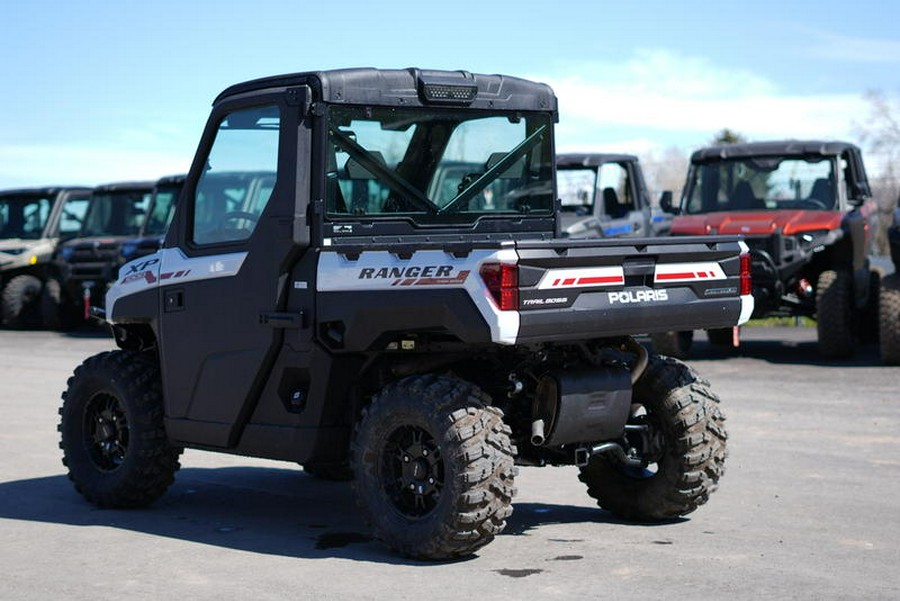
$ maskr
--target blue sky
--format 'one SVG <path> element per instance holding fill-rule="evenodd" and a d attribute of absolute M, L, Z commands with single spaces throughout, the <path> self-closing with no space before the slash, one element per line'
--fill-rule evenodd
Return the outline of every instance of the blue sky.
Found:
<path fill-rule="evenodd" d="M 560 98 L 561 117 L 556 143 L 560 151 L 603 150 L 650 153 L 674 146 L 689 151 L 708 142 L 724 126 L 754 139 L 803 137 L 855 139 L 854 123 L 866 118 L 865 91 L 881 90 L 893 97 L 900 95 L 900 3 L 892 0 L 709 2 L 678 1 L 610 2 L 603 0 L 564 2 L 408 1 L 177 1 L 33 0 L 3 3 L 0 13 L 0 187 L 58 184 L 96 184 L 128 179 L 150 179 L 187 170 L 213 98 L 231 83 L 273 74 L 353 66 L 445 68 L 522 76 L 551 83 Z"/>

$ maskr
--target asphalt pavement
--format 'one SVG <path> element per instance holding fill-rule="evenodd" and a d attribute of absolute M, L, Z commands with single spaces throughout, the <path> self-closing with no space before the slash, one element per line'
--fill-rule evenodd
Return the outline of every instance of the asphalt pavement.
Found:
<path fill-rule="evenodd" d="M 691 364 L 712 383 L 728 419 L 729 456 L 721 486 L 706 505 L 680 521 L 656 526 L 622 523 L 592 503 L 573 468 L 520 468 L 515 509 L 505 532 L 471 559 L 446 564 L 404 560 L 374 540 L 358 513 L 349 484 L 318 481 L 291 464 L 196 451 L 186 451 L 174 487 L 148 510 L 97 510 L 76 493 L 64 473 L 56 429 L 60 396 L 73 369 L 87 356 L 113 347 L 111 340 L 98 331 L 72 333 L 0 331 L 0 599 L 255 599 L 752 599 L 898 599 L 900 589 L 900 367 L 880 366 L 875 347 L 866 347 L 851 361 L 827 361 L 817 356 L 814 328 L 746 328 L 740 351 L 714 349 L 698 334 Z"/>

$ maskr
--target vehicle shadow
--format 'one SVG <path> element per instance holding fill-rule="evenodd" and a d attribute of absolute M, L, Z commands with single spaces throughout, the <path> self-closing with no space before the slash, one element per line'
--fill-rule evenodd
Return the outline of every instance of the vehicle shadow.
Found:
<path fill-rule="evenodd" d="M 100 509 L 90 504 L 76 492 L 66 476 L 60 475 L 0 483 L 0 518 L 75 526 L 115 528 L 242 551 L 308 559 L 341 557 L 358 561 L 398 565 L 427 565 L 431 563 L 403 558 L 375 540 L 370 529 L 364 522 L 349 483 L 317 480 L 299 470 L 257 467 L 229 467 L 225 468 L 186 468 L 179 471 L 175 483 L 163 497 L 147 508 L 131 510 Z M 610 514 L 598 508 L 523 503 L 517 504 L 504 535 L 523 535 L 550 524 L 602 522 L 615 521 Z"/>
<path fill-rule="evenodd" d="M 90 321 L 79 325 L 74 328 L 64 330 L 59 333 L 69 338 L 80 339 L 89 339 L 112 338 L 112 333 L 110 328 L 106 323 L 98 321 Z"/>
<path fill-rule="evenodd" d="M 818 352 L 818 343 L 814 340 L 798 340 L 794 338 L 778 338 L 777 333 L 765 338 L 758 337 L 741 339 L 739 348 L 724 348 L 715 346 L 703 339 L 695 340 L 690 352 L 689 362 L 707 360 L 716 360 L 736 358 L 751 358 L 774 364 L 790 364 L 849 368 L 858 367 L 876 367 L 883 366 L 877 345 L 867 344 L 858 346 L 853 356 L 845 359 L 832 359 L 824 357 Z"/>

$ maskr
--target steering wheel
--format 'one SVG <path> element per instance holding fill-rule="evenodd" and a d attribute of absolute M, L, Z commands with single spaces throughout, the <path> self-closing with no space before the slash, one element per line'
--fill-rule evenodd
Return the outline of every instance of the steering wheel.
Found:
<path fill-rule="evenodd" d="M 224 214 L 221 219 L 224 222 L 240 219 L 245 219 L 249 221 L 255 225 L 258 221 L 259 217 L 256 214 L 244 211 L 231 211 Z"/>

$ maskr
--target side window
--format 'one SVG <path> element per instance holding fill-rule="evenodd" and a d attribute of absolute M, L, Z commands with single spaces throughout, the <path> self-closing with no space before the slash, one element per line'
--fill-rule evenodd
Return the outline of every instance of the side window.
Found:
<path fill-rule="evenodd" d="M 192 241 L 199 245 L 224 243 L 245 240 L 252 234 L 273 190 L 277 166 L 280 117 L 277 106 L 266 106 L 232 112 L 221 121 L 207 160 L 206 170 L 198 180 L 193 201 Z"/>
<path fill-rule="evenodd" d="M 72 199 L 66 202 L 62 211 L 59 222 L 59 232 L 63 235 L 74 235 L 79 233 L 85 215 L 88 207 L 88 198 L 81 199 Z"/>

